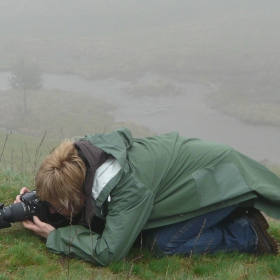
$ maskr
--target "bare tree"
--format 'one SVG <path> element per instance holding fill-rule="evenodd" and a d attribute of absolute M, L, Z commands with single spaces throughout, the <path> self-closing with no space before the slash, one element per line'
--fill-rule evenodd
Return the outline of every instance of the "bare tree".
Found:
<path fill-rule="evenodd" d="M 30 64 L 26 64 L 24 59 L 19 59 L 17 62 L 12 65 L 11 73 L 11 77 L 8 77 L 8 83 L 12 88 L 21 90 L 23 94 L 24 108 L 24 112 L 28 112 L 27 111 L 26 99 L 27 91 L 40 89 L 43 85 L 42 73 L 40 67 L 37 63 Z"/>

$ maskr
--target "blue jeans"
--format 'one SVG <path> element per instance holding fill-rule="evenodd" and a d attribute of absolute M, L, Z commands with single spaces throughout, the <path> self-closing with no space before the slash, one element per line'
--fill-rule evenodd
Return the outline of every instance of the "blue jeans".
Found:
<path fill-rule="evenodd" d="M 156 245 L 160 251 L 166 255 L 190 255 L 194 253 L 201 253 L 230 252 L 235 251 L 252 253 L 256 250 L 258 239 L 249 219 L 245 215 L 235 220 L 233 220 L 228 217 L 232 211 L 236 209 L 238 205 L 235 205 L 218 210 L 184 221 L 174 224 L 153 229 L 148 232 L 148 237 L 153 239 L 154 245 Z"/>

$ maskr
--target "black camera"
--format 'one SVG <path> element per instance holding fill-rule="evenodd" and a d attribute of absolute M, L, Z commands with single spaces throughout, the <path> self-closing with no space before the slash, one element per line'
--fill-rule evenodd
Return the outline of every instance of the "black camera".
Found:
<path fill-rule="evenodd" d="M 20 197 L 22 202 L 15 203 L 8 206 L 4 207 L 4 204 L 0 204 L 0 229 L 3 228 L 10 227 L 11 223 L 18 222 L 26 220 L 33 220 L 33 216 L 36 216 L 43 222 L 50 224 L 55 227 L 63 226 L 65 219 L 58 214 L 50 214 L 47 207 L 46 203 L 42 202 L 36 195 L 36 191 L 33 191 L 26 193 Z"/>

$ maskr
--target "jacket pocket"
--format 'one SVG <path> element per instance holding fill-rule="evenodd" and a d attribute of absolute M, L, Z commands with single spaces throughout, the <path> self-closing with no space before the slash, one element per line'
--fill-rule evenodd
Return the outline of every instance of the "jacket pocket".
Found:
<path fill-rule="evenodd" d="M 201 205 L 202 207 L 210 205 L 215 203 L 222 202 L 229 199 L 242 195 L 251 191 L 240 174 L 235 164 L 231 163 L 220 165 L 215 167 L 207 168 L 196 171 L 192 174 L 196 182 Z"/>

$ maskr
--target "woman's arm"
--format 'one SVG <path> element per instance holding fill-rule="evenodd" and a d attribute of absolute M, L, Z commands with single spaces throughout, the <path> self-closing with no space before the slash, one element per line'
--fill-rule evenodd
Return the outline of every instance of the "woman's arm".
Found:
<path fill-rule="evenodd" d="M 105 228 L 101 236 L 81 226 L 71 226 L 51 231 L 47 240 L 47 247 L 53 252 L 58 254 L 63 253 L 67 255 L 72 255 L 95 263 L 99 265 L 106 266 L 112 262 L 123 259 L 126 256 L 134 242 L 149 218 L 153 205 L 153 194 L 145 186 L 140 183 L 132 185 L 125 181 L 122 186 L 118 186 L 112 191 L 111 196 L 112 200 L 110 201 Z M 128 177 L 128 182 L 132 179 Z"/>

